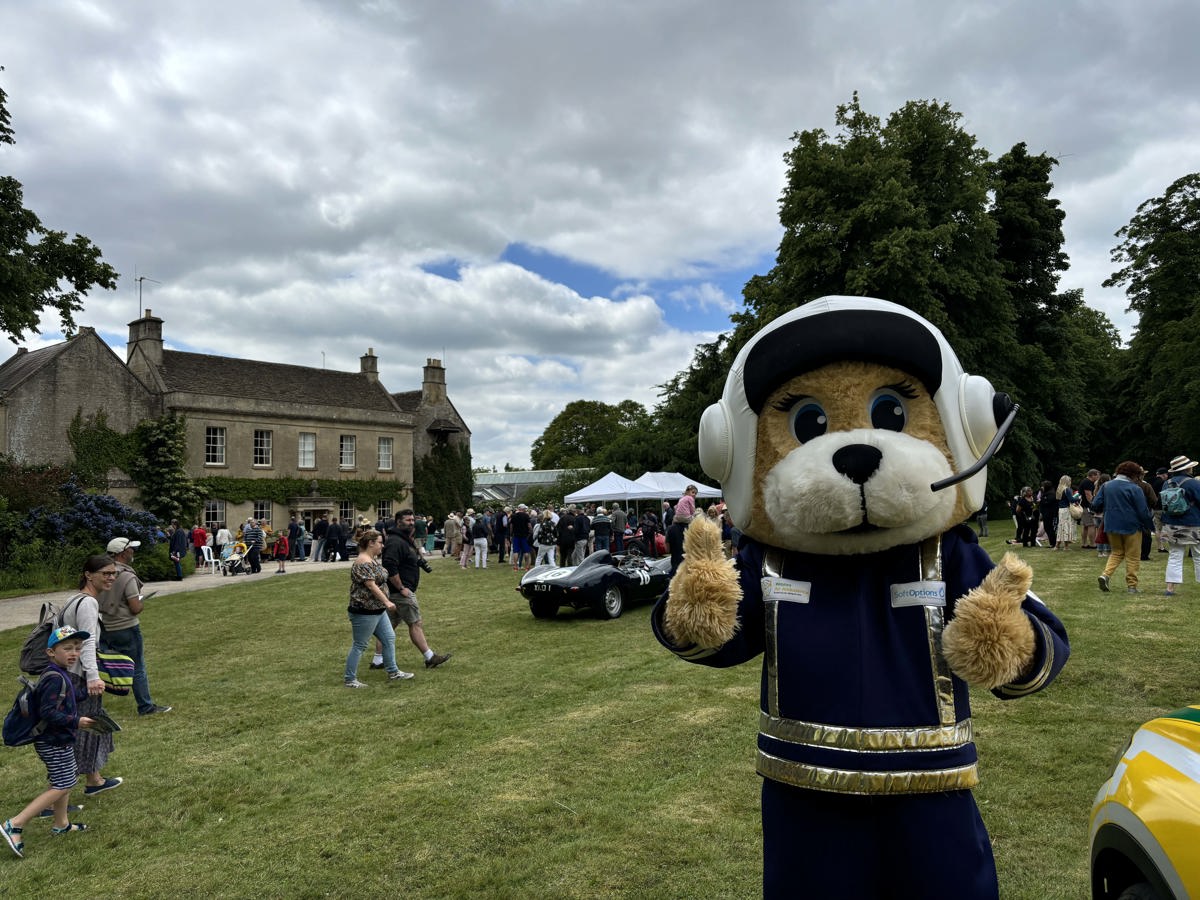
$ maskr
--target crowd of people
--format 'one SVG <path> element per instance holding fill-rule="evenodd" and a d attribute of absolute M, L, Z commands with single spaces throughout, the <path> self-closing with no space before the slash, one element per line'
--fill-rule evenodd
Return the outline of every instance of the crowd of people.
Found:
<path fill-rule="evenodd" d="M 723 504 L 715 502 L 701 512 L 696 505 L 697 488 L 690 484 L 676 502 L 662 501 L 661 509 L 638 512 L 632 508 L 627 510 L 618 503 L 609 508 L 601 504 L 550 506 L 539 510 L 522 503 L 512 506 L 451 511 L 443 523 L 444 544 L 440 555 L 457 560 L 461 568 L 487 568 L 489 554 L 495 555 L 497 564 L 508 562 L 515 572 L 541 565 L 577 566 L 588 555 L 601 549 L 620 554 L 632 549 L 651 559 L 670 554 L 675 567 L 682 558 L 683 532 L 697 514 L 707 515 L 721 527 L 728 554 L 736 545 L 736 533 Z"/>
<path fill-rule="evenodd" d="M 1009 501 L 1016 532 L 1006 543 L 1065 551 L 1078 541 L 1079 549 L 1092 550 L 1107 561 L 1097 578 L 1100 590 L 1110 593 L 1112 576 L 1124 564 L 1126 593 L 1139 594 L 1140 563 L 1150 560 L 1153 550 L 1168 554 L 1163 594 L 1174 598 L 1183 582 L 1183 560 L 1191 552 L 1196 581 L 1200 583 L 1200 484 L 1192 475 L 1197 464 L 1182 454 L 1147 478 L 1148 469 L 1133 461 L 1122 461 L 1111 474 L 1092 468 L 1077 482 L 1064 473 L 1057 482 L 1043 481 L 1037 491 L 1026 485 Z M 978 520 L 980 536 L 987 536 L 987 518 L 984 510 Z"/>

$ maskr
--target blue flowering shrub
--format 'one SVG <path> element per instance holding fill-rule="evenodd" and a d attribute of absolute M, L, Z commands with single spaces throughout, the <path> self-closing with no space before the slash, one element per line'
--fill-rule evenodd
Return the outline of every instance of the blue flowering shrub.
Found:
<path fill-rule="evenodd" d="M 126 507 L 111 495 L 87 493 L 73 477 L 57 488 L 57 496 L 50 502 L 30 508 L 22 515 L 0 507 L 0 531 L 3 535 L 4 558 L 0 558 L 0 590 L 62 588 L 75 586 L 88 556 L 103 552 L 110 538 L 123 536 L 142 543 L 139 555 L 150 557 L 159 529 L 154 515 Z"/>

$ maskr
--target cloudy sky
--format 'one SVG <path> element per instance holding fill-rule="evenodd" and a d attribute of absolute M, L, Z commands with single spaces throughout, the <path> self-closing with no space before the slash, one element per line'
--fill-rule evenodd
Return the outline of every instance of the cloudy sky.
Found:
<path fill-rule="evenodd" d="M 78 324 L 94 326 L 123 355 L 128 323 L 144 306 L 163 318 L 168 347 L 352 371 L 371 346 L 392 391 L 418 388 L 426 357 L 444 358 L 451 397 L 472 430 L 475 464 L 528 466 L 530 444 L 567 402 L 577 399 L 657 401 L 656 387 L 687 365 L 693 347 L 726 329 L 747 277 L 770 269 L 780 234 L 776 212 L 792 133 L 819 127 L 833 132 L 835 107 L 857 90 L 865 109 L 883 118 L 910 99 L 948 101 L 993 157 L 1020 141 L 1059 158 L 1055 194 L 1063 203 L 1071 269 L 1064 281 L 1130 334 L 1123 294 L 1103 290 L 1114 236 L 1141 203 L 1200 166 L 1199 4 L 1192 2 L 857 0 L 637 0 L 209 0 L 197 3 L 0 0 L 0 76 L 18 143 L 0 147 L 0 171 L 23 182 L 26 202 L 47 226 L 90 237 L 122 276 L 118 290 L 90 295 Z M 61 339 L 56 317 L 22 342 L 32 349 Z M 0 337 L 0 359 L 15 348 Z"/>

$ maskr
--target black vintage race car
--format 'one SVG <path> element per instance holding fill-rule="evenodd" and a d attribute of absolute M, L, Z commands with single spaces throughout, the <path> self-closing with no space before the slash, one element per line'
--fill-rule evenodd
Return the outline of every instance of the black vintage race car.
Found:
<path fill-rule="evenodd" d="M 589 555 L 577 566 L 538 566 L 525 573 L 517 589 L 528 601 L 532 614 L 538 618 L 554 618 L 562 605 L 578 609 L 590 608 L 603 618 L 615 619 L 620 616 L 628 602 L 658 598 L 665 590 L 669 582 L 670 558 L 648 560 L 636 552 L 613 556 L 607 549 Z"/>

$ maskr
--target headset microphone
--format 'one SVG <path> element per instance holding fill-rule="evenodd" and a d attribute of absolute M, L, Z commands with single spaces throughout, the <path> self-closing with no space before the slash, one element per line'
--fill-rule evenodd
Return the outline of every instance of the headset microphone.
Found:
<path fill-rule="evenodd" d="M 938 481 L 930 485 L 930 491 L 936 492 L 959 483 L 971 477 L 984 468 L 997 451 L 1011 427 L 1020 408 L 1019 404 L 1014 403 L 1007 416 L 998 428 L 997 432 L 980 458 L 970 467 L 947 478 Z"/>

